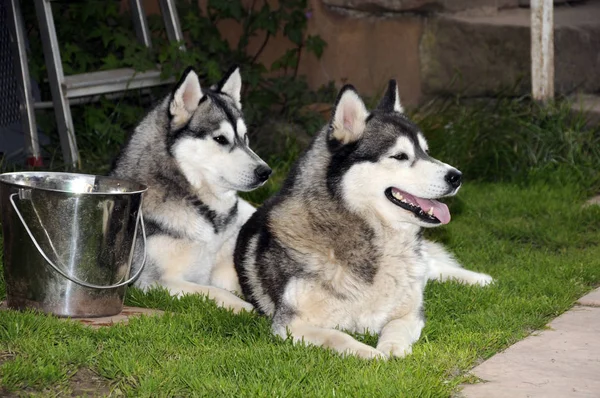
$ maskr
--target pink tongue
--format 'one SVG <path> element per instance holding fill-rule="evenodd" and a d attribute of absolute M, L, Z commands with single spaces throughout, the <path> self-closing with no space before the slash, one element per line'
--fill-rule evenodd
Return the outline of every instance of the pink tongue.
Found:
<path fill-rule="evenodd" d="M 423 210 L 426 214 L 432 206 L 433 208 L 433 215 L 438 219 L 439 219 L 442 224 L 448 224 L 451 218 L 447 205 L 438 201 L 434 200 L 424 199 L 416 197 L 415 198 L 418 204 Z"/>
<path fill-rule="evenodd" d="M 442 224 L 446 224 L 450 222 L 451 217 L 447 205 L 438 201 L 434 200 L 420 198 L 409 194 L 403 191 L 397 190 L 395 187 L 394 190 L 399 192 L 408 201 L 419 206 L 425 213 L 429 212 L 430 208 L 433 208 L 433 214 Z"/>

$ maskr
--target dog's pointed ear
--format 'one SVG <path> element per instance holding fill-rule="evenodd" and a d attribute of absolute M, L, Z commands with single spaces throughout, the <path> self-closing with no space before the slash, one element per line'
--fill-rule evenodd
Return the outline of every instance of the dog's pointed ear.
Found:
<path fill-rule="evenodd" d="M 201 99 L 203 96 L 198 76 L 192 68 L 188 68 L 183 74 L 181 79 L 177 84 L 171 98 L 169 105 L 169 111 L 172 121 L 175 126 L 181 125 L 187 123 L 197 108 Z"/>
<path fill-rule="evenodd" d="M 217 90 L 231 97 L 234 101 L 239 109 L 241 109 L 241 93 L 242 81 L 240 71 L 238 66 L 234 66 L 227 72 L 223 78 L 217 85 Z"/>
<path fill-rule="evenodd" d="M 389 81 L 387 90 L 383 97 L 376 108 L 387 112 L 395 112 L 404 113 L 404 109 L 401 104 L 399 96 L 397 82 L 393 79 Z"/>
<path fill-rule="evenodd" d="M 346 85 L 341 90 L 336 101 L 329 130 L 329 138 L 337 140 L 342 144 L 346 144 L 357 141 L 363 134 L 368 116 L 368 112 L 364 103 L 352 85 Z"/>

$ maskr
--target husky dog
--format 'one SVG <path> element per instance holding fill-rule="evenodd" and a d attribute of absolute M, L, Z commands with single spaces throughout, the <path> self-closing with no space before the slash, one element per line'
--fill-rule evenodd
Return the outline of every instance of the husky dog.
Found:
<path fill-rule="evenodd" d="M 112 175 L 146 184 L 148 188 L 143 204 L 143 211 L 147 232 L 147 258 L 144 271 L 134 285 L 144 289 L 157 285 L 167 288 L 172 294 L 200 293 L 207 295 L 221 305 L 237 311 L 244 309 L 251 310 L 253 306 L 229 292 L 240 290 L 233 264 L 233 251 L 238 232 L 243 224 L 255 210 L 250 204 L 238 198 L 236 191 L 250 191 L 264 184 L 272 170 L 250 148 L 241 109 L 241 77 L 237 67 L 228 72 L 221 82 L 209 89 L 201 88 L 197 74 L 191 69 L 186 70 L 172 93 L 162 100 L 139 124 L 117 160 Z M 138 241 L 134 255 L 133 272 L 139 269 L 143 256 L 143 245 Z"/>
<path fill-rule="evenodd" d="M 259 208 L 242 228 L 236 245 L 234 261 L 244 296 L 261 312 L 272 316 L 272 331 L 283 338 L 290 334 L 294 341 L 302 341 L 365 358 L 401 357 L 411 352 L 411 346 L 419 337 L 424 324 L 423 308 L 423 291 L 428 279 L 456 279 L 464 283 L 486 285 L 492 281 L 490 276 L 465 270 L 438 244 L 422 239 L 422 229 L 449 223 L 450 216 L 447 206 L 435 199 L 456 194 L 461 185 L 461 173 L 455 168 L 429 156 L 427 143 L 418 127 L 405 116 L 399 101 L 396 82 L 392 80 L 381 103 L 370 114 L 353 86 L 345 86 L 339 94 L 330 123 L 321 130 L 295 165 L 279 193 Z M 357 332 L 371 331 L 380 334 L 377 348 L 365 345 L 337 328 Z"/>

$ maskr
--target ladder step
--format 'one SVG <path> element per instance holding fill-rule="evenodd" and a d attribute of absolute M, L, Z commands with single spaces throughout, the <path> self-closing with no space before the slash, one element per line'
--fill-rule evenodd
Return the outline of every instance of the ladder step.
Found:
<path fill-rule="evenodd" d="M 73 98 L 129 90 L 157 86 L 172 83 L 175 79 L 160 80 L 160 70 L 151 70 L 143 72 L 138 72 L 131 68 L 122 68 L 118 69 L 66 76 L 65 75 L 63 85 L 67 98 Z"/>

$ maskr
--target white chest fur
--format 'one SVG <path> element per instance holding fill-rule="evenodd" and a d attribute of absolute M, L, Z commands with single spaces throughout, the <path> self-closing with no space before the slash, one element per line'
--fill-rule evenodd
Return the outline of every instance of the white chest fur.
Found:
<path fill-rule="evenodd" d="M 409 242 L 393 238 L 387 240 L 381 246 L 381 253 L 373 280 L 369 283 L 350 271 L 336 260 L 335 253 L 331 253 L 318 277 L 314 279 L 292 279 L 285 290 L 285 300 L 301 313 L 303 319 L 314 325 L 329 328 L 340 328 L 358 332 L 369 331 L 377 334 L 390 319 L 400 317 L 421 307 L 423 299 L 423 291 L 427 276 L 427 266 L 419 254 L 418 239 Z"/>
<path fill-rule="evenodd" d="M 247 216 L 238 213 L 235 202 L 224 209 L 210 209 L 212 218 L 201 212 L 186 200 L 181 203 L 164 203 L 156 205 L 151 209 L 152 219 L 162 228 L 148 239 L 148 267 L 154 267 L 153 278 L 158 277 L 161 281 L 182 280 L 199 284 L 208 284 L 219 253 L 226 242 L 230 241 L 239 230 L 240 216 Z M 241 205 L 241 211 L 246 208 Z"/>
<path fill-rule="evenodd" d="M 212 231 L 205 234 L 212 234 L 214 238 L 207 240 L 191 240 L 187 238 L 176 238 L 172 236 L 163 234 L 158 234 L 153 236 L 148 239 L 148 257 L 160 275 L 160 279 L 165 280 L 181 279 L 200 284 L 208 284 L 210 279 L 211 272 L 216 260 L 217 254 L 229 236 L 223 233 L 215 235 Z"/>

